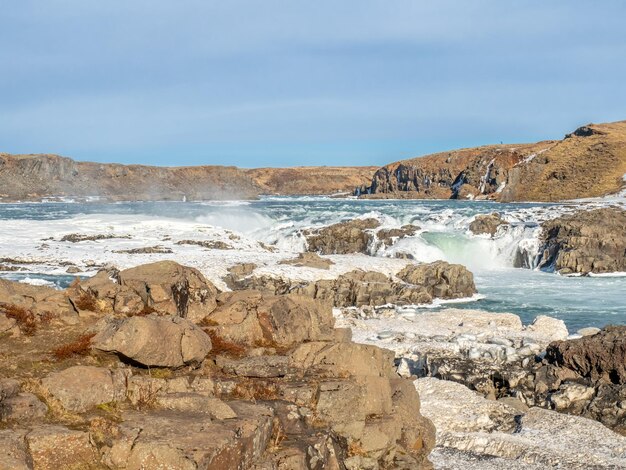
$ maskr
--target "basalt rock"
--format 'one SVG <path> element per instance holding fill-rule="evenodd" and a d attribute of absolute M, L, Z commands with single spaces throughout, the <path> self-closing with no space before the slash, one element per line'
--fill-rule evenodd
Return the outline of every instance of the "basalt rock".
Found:
<path fill-rule="evenodd" d="M 95 276 L 81 283 L 76 287 L 68 291 L 75 309 L 129 315 L 144 314 L 155 312 L 161 314 L 176 315 L 196 322 L 200 321 L 216 307 L 217 288 L 196 269 L 182 266 L 172 261 L 161 261 L 122 271 L 101 271 Z"/>
<path fill-rule="evenodd" d="M 374 346 L 351 343 L 349 329 L 335 329 L 331 307 L 326 303 L 294 294 L 277 296 L 248 290 L 217 295 L 215 307 L 198 326 L 177 314 L 157 313 L 127 317 L 113 314 L 102 318 L 81 314 L 69 335 L 66 325 L 58 329 L 54 323 L 31 338 L 11 338 L 32 346 L 63 342 L 87 330 L 97 332 L 86 352 L 50 361 L 50 353 L 39 355 L 44 361 L 26 361 L 10 348 L 6 360 L 19 364 L 18 379 L 0 379 L 0 415 L 4 421 L 0 433 L 0 468 L 95 468 L 156 470 L 164 467 L 182 469 L 334 469 L 392 468 L 431 469 L 427 456 L 434 445 L 434 430 L 430 421 L 421 416 L 419 396 L 409 380 L 400 377 L 395 370 L 392 352 Z M 136 285 L 121 285 L 102 276 L 87 286 L 98 301 L 117 297 L 127 289 L 136 293 Z M 163 286 L 157 278 L 140 277 L 141 286 Z"/>
<path fill-rule="evenodd" d="M 195 365 L 201 363 L 211 349 L 211 340 L 201 329 L 188 320 L 174 316 L 159 316 L 152 314 L 145 317 L 135 317 L 119 319 L 109 319 L 92 340 L 92 347 L 99 351 L 115 353 L 121 357 L 144 366 L 177 368 L 186 365 Z"/>
<path fill-rule="evenodd" d="M 488 215 L 477 215 L 473 221 L 470 224 L 469 228 L 471 232 L 477 235 L 483 234 L 487 234 L 493 237 L 496 233 L 498 229 L 501 225 L 507 225 L 508 223 L 502 219 L 498 213 L 493 213 Z"/>
<path fill-rule="evenodd" d="M 317 252 L 324 255 L 337 254 L 366 253 L 372 236 L 371 231 L 379 227 L 380 223 L 377 219 L 370 218 L 368 219 L 357 219 L 332 225 L 321 229 L 305 231 L 304 234 L 306 238 L 308 251 Z"/>
<path fill-rule="evenodd" d="M 540 251 L 539 267 L 543 269 L 552 269 L 563 274 L 579 274 L 621 272 L 626 271 L 626 211 L 618 208 L 605 208 L 588 211 L 581 211 L 563 216 L 543 223 L 542 241 L 543 245 Z"/>
<path fill-rule="evenodd" d="M 334 279 L 323 279 L 312 282 L 295 281 L 266 275 L 260 276 L 251 275 L 252 270 L 245 270 L 244 274 L 236 275 L 239 269 L 231 272 L 227 279 L 229 287 L 236 289 L 253 289 L 277 295 L 292 293 L 327 302 L 336 307 L 365 306 L 378 306 L 388 304 L 402 305 L 431 303 L 435 298 L 450 299 L 469 297 L 476 293 L 472 273 L 463 266 L 442 261 L 426 264 L 410 264 L 398 273 L 396 279 L 379 272 L 355 270 L 341 275 Z"/>

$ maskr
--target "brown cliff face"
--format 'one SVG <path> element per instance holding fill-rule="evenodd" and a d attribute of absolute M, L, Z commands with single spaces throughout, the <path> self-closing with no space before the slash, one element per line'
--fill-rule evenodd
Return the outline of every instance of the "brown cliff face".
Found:
<path fill-rule="evenodd" d="M 554 201 L 577 198 L 601 196 L 619 191 L 624 183 L 623 177 L 626 172 L 626 120 L 614 123 L 583 126 L 559 141 L 545 141 L 532 144 L 506 145 L 495 145 L 445 152 L 393 163 L 379 169 L 375 174 L 370 186 L 361 188 L 360 192 L 368 197 L 381 198 L 391 197 L 410 198 L 483 198 L 505 201 Z"/>
<path fill-rule="evenodd" d="M 231 166 L 161 167 L 138 165 L 104 164 L 77 161 L 55 155 L 18 155 L 0 154 L 0 197 L 3 201 L 22 200 L 36 200 L 53 197 L 89 197 L 98 196 L 107 200 L 197 200 L 251 199 L 263 194 L 330 194 L 344 191 L 352 191 L 354 187 L 365 184 L 370 180 L 375 167 L 304 167 L 281 169 L 276 168 L 254 169 L 241 169 Z"/>

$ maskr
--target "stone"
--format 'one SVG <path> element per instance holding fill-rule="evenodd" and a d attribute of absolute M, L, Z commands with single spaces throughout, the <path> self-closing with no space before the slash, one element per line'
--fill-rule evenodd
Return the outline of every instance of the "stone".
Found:
<path fill-rule="evenodd" d="M 577 274 L 622 272 L 626 271 L 626 211 L 620 208 L 613 207 L 591 210 L 582 210 L 542 223 L 542 245 L 540 251 L 539 268 L 549 270 L 555 270 L 564 274 Z"/>
<path fill-rule="evenodd" d="M 0 432 L 0 470 L 31 470 L 32 466 L 26 447 L 24 438 L 27 432 L 26 430 L 18 429 L 2 429 Z"/>
<path fill-rule="evenodd" d="M 444 261 L 434 261 L 436 262 L 425 264 L 410 264 L 396 275 L 401 279 L 410 284 L 425 287 L 432 297 L 447 299 L 454 299 L 468 297 L 472 296 L 477 292 L 472 273 L 463 266 L 458 264 L 451 264 Z"/>
<path fill-rule="evenodd" d="M 531 325 L 528 326 L 528 330 L 540 335 L 544 338 L 544 341 L 554 341 L 565 340 L 569 334 L 568 330 L 563 320 L 550 317 L 543 315 L 539 315 L 534 320 Z"/>
<path fill-rule="evenodd" d="M 592 336 L 600 332 L 601 330 L 600 328 L 594 327 L 586 327 L 578 330 L 577 333 L 581 336 Z"/>
<path fill-rule="evenodd" d="M 68 429 L 67 427 L 56 425 L 43 425 L 37 427 L 26 435 L 26 440 L 34 468 L 41 470 L 54 470 L 84 468 L 99 463 L 99 456 L 97 450 L 91 445 L 88 432 Z"/>
<path fill-rule="evenodd" d="M 473 234 L 478 235 L 486 234 L 494 237 L 500 226 L 509 224 L 501 218 L 500 214 L 495 212 L 487 215 L 483 214 L 478 214 L 470 224 L 469 229 Z"/>
<path fill-rule="evenodd" d="M 219 420 L 237 418 L 236 414 L 228 404 L 218 398 L 210 397 L 202 394 L 185 392 L 179 392 L 177 393 L 159 394 L 156 399 L 155 405 L 161 408 L 183 412 L 204 413 L 208 414 L 214 419 Z"/>
<path fill-rule="evenodd" d="M 8 421 L 17 421 L 22 422 L 44 417 L 48 411 L 48 407 L 43 403 L 36 396 L 31 393 L 20 393 L 15 396 L 6 399 L 0 402 L 0 420 L 5 422 Z"/>
<path fill-rule="evenodd" d="M 42 380 L 42 386 L 45 391 L 60 402 L 65 409 L 78 412 L 83 412 L 100 404 L 118 401 L 123 401 L 126 397 L 126 381 L 130 374 L 130 371 L 123 369 L 110 370 L 105 368 L 92 366 L 74 366 L 58 372 L 52 373 Z"/>
<path fill-rule="evenodd" d="M 323 255 L 359 253 L 366 253 L 371 240 L 371 230 L 380 226 L 380 222 L 372 218 L 366 219 L 356 219 L 313 230 L 305 231 L 304 233 L 307 243 L 307 250 L 311 252 L 317 252 Z"/>
<path fill-rule="evenodd" d="M 291 370 L 289 358 L 286 356 L 271 355 L 273 356 L 265 356 L 247 357 L 235 360 L 230 359 L 219 355 L 216 360 L 216 364 L 226 373 L 239 376 L 248 377 L 263 378 L 280 377 L 284 376 Z"/>
<path fill-rule="evenodd" d="M 589 379 L 594 382 L 601 382 L 626 385 L 626 326 L 607 326 L 599 333 L 592 336 L 587 336 L 577 339 L 552 343 L 547 349 L 546 360 L 560 367 L 571 369 L 581 376 Z"/>
<path fill-rule="evenodd" d="M 308 267 L 318 269 L 328 270 L 334 263 L 332 260 L 325 258 L 320 257 L 317 253 L 306 252 L 304 253 L 300 253 L 296 258 L 288 260 L 281 261 L 280 264 L 288 264 L 293 265 L 299 267 Z"/>
<path fill-rule="evenodd" d="M 148 306 L 161 313 L 181 316 L 197 323 L 213 311 L 216 306 L 217 289 L 196 269 L 183 266 L 172 261 L 161 261 L 125 270 L 119 273 L 119 284 L 130 288 L 138 294 Z"/>
<path fill-rule="evenodd" d="M 122 319 L 111 319 L 96 335 L 92 341 L 92 347 L 97 350 L 115 353 L 124 358 L 148 367 L 170 367 L 175 368 L 187 365 L 196 365 L 201 363 L 211 349 L 211 341 L 208 335 L 189 320 L 176 316 L 160 316 L 152 314 L 145 317 L 134 317 Z"/>
<path fill-rule="evenodd" d="M 240 291 L 220 295 L 217 309 L 207 317 L 206 329 L 216 342 L 218 338 L 221 344 L 231 343 L 248 348 L 262 346 L 288 348 L 304 341 L 329 340 L 333 337 L 333 326 L 334 322 L 330 307 L 299 295 L 271 296 L 252 291 Z"/>

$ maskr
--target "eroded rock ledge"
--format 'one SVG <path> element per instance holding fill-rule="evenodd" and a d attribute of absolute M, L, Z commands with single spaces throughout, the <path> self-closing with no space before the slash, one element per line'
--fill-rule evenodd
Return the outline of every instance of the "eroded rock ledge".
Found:
<path fill-rule="evenodd" d="M 247 290 L 222 294 L 198 272 L 169 261 L 121 271 L 101 274 L 64 292 L 3 282 L 0 294 L 0 319 L 15 322 L 0 342 L 0 400 L 0 468 L 25 469 L 95 468 L 126 469 L 223 469 L 228 468 L 279 469 L 339 469 L 432 468 L 427 457 L 434 444 L 434 426 L 419 413 L 419 397 L 412 383 L 395 372 L 393 352 L 373 346 L 353 343 L 348 329 L 336 329 L 329 304 L 297 294 L 277 295 Z"/>

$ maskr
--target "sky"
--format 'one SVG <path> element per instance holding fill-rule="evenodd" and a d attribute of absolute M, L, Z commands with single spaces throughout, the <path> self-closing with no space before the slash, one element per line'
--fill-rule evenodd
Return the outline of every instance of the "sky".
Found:
<path fill-rule="evenodd" d="M 378 165 L 433 152 L 485 144 L 525 142 L 560 138 L 583 123 L 626 120 L 626 2 L 620 0 L 595 2 L 572 0 L 469 0 L 307 0 L 38 0 L 4 1 L 0 11 L 0 153 L 54 153 L 88 161 L 174 165 L 222 164 L 246 167 L 316 165 Z"/>

